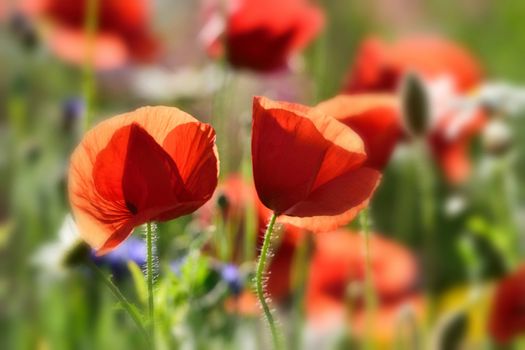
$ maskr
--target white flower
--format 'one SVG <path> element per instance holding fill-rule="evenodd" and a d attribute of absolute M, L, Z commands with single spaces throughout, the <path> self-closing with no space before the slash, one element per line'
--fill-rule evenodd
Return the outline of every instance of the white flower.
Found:
<path fill-rule="evenodd" d="M 477 102 L 506 115 L 510 117 L 525 113 L 525 88 L 500 82 L 493 83 L 488 83 L 482 86 L 476 97 Z"/>
<path fill-rule="evenodd" d="M 64 261 L 68 254 L 81 242 L 76 225 L 71 215 L 67 214 L 58 233 L 57 240 L 43 245 L 35 254 L 31 260 L 32 264 L 39 269 L 40 272 L 44 273 L 46 277 L 55 278 L 61 278 L 67 273 L 67 269 L 64 263 Z"/>
<path fill-rule="evenodd" d="M 497 154 L 505 152 L 512 144 L 512 133 L 509 127 L 505 121 L 496 119 L 491 121 L 484 130 L 482 135 L 483 145 L 488 152 Z"/>
<path fill-rule="evenodd" d="M 446 215 L 450 217 L 455 217 L 459 215 L 464 212 L 467 206 L 467 203 L 465 197 L 459 194 L 455 194 L 447 198 L 444 204 L 444 210 Z"/>
<path fill-rule="evenodd" d="M 196 98 L 210 95 L 220 88 L 221 82 L 221 78 L 223 74 L 217 66 L 212 63 L 202 68 L 187 67 L 174 71 L 158 67 L 152 67 L 140 69 L 135 72 L 132 78 L 132 89 L 136 95 L 142 98 L 159 101 L 171 99 L 190 98 Z"/>
<path fill-rule="evenodd" d="M 431 128 L 439 124 L 442 118 L 448 118 L 452 112 L 454 117 L 447 125 L 444 135 L 449 140 L 453 140 L 458 137 L 461 131 L 467 125 L 471 122 L 472 118 L 476 117 L 480 105 L 473 103 L 465 103 L 466 97 L 458 93 L 453 79 L 447 76 L 442 77 L 426 81 L 426 85 L 430 104 Z"/>

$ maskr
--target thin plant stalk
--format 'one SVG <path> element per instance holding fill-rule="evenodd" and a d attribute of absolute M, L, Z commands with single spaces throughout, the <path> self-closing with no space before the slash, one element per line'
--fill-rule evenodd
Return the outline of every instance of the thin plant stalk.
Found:
<path fill-rule="evenodd" d="M 243 227 L 244 229 L 244 261 L 252 261 L 255 259 L 256 245 L 256 235 L 257 231 L 256 226 L 256 215 L 255 204 L 251 201 L 247 201 L 245 207 Z M 251 162 L 247 154 L 245 153 L 242 165 L 242 175 L 244 180 L 248 181 L 252 179 L 251 166 Z"/>
<path fill-rule="evenodd" d="M 504 222 L 507 229 L 512 235 L 511 246 L 515 248 L 505 253 L 513 266 L 517 265 L 523 255 L 523 239 L 519 232 L 523 232 L 520 228 L 519 210 L 516 209 L 520 207 L 516 194 L 520 192 L 517 189 L 517 183 L 514 170 L 512 166 L 512 159 L 508 157 L 501 157 L 496 166 L 496 179 L 499 183 L 501 189 L 500 192 L 502 194 L 501 201 L 496 207 L 501 218 L 502 222 Z"/>
<path fill-rule="evenodd" d="M 94 57 L 95 45 L 95 40 L 98 24 L 98 16 L 99 0 L 88 0 L 86 3 L 86 16 L 84 26 L 84 31 L 86 39 L 85 57 L 82 75 L 82 87 L 85 104 L 84 131 L 88 129 L 91 123 L 91 121 L 93 110 L 95 87 Z"/>
<path fill-rule="evenodd" d="M 308 278 L 309 266 L 308 262 L 310 257 L 313 243 L 312 240 L 312 234 L 308 231 L 294 256 L 294 288 L 295 292 L 293 321 L 292 319 L 291 349 L 302 349 L 302 331 L 304 323 L 305 309 L 305 295 Z"/>
<path fill-rule="evenodd" d="M 418 174 L 419 188 L 421 196 L 421 209 L 422 225 L 424 237 L 424 250 L 426 258 L 425 270 L 427 277 L 427 287 L 429 292 L 428 321 L 432 323 L 435 311 L 434 288 L 436 271 L 435 250 L 434 219 L 435 208 L 434 197 L 434 175 L 428 160 L 428 151 L 424 139 L 419 139 L 416 143 L 416 152 L 417 150 L 416 165 Z"/>
<path fill-rule="evenodd" d="M 227 131 L 227 127 L 231 121 L 230 117 L 228 113 L 228 108 L 230 104 L 232 89 L 231 81 L 233 80 L 232 72 L 230 70 L 226 62 L 223 60 L 219 62 L 220 64 L 221 72 L 220 72 L 218 88 L 213 95 L 211 106 L 211 123 L 214 127 L 216 132 L 217 144 L 219 148 L 219 154 L 226 154 L 230 152 L 229 145 L 230 147 Z M 224 158 L 220 165 L 220 175 L 227 174 L 230 166 L 230 164 Z"/>
<path fill-rule="evenodd" d="M 153 343 L 155 331 L 154 306 L 154 288 L 153 290 L 154 282 L 154 256 L 153 237 L 154 233 L 152 228 L 152 224 L 148 222 L 146 225 L 146 233 L 147 255 L 147 275 L 148 297 L 148 304 L 149 324 L 148 322 L 150 336 Z"/>
<path fill-rule="evenodd" d="M 120 291 L 118 287 L 114 284 L 110 278 L 91 261 L 89 261 L 88 265 L 95 274 L 108 288 L 112 293 L 118 300 L 120 304 L 132 319 L 147 343 L 151 345 L 151 339 L 141 319 L 141 316 L 135 308 Z"/>
<path fill-rule="evenodd" d="M 275 350 L 279 350 L 283 349 L 282 342 L 282 338 L 277 327 L 276 322 L 274 318 L 267 302 L 267 297 L 266 297 L 264 276 L 267 266 L 267 260 L 271 251 L 271 243 L 273 230 L 277 216 L 274 212 L 271 217 L 266 231 L 264 237 L 263 245 L 261 251 L 257 264 L 255 282 L 255 287 L 257 296 L 264 313 L 266 320 L 271 332 L 273 347 Z"/>
<path fill-rule="evenodd" d="M 371 258 L 369 225 L 368 220 L 368 209 L 364 209 L 361 214 L 360 219 L 361 231 L 364 243 L 363 245 L 364 249 L 365 263 L 365 305 L 366 311 L 364 349 L 373 349 L 374 347 L 372 336 L 373 334 L 373 328 L 375 316 L 376 301 L 373 280 Z"/>

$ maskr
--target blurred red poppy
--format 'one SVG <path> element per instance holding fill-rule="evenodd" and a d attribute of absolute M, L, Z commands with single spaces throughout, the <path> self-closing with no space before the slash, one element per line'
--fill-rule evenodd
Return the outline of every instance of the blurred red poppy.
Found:
<path fill-rule="evenodd" d="M 365 166 L 366 156 L 362 139 L 349 128 L 332 117 L 325 116 L 308 107 L 296 104 L 272 101 L 263 97 L 254 97 L 252 135 L 252 156 L 254 180 L 258 195 L 264 205 L 280 216 L 280 221 L 313 231 L 328 231 L 347 223 L 356 216 L 359 211 L 366 206 L 380 179 L 380 173 L 375 169 Z"/>
<path fill-rule="evenodd" d="M 343 312 L 348 288 L 352 283 L 363 284 L 365 277 L 365 259 L 362 236 L 357 233 L 344 230 L 340 230 L 332 232 L 315 235 L 315 250 L 311 261 L 310 274 L 307 292 L 307 310 L 311 317 L 321 319 L 331 315 Z M 417 277 L 417 265 L 414 257 L 406 248 L 395 242 L 374 233 L 370 240 L 370 251 L 373 283 L 380 303 L 390 302 L 410 293 L 415 285 Z"/>
<path fill-rule="evenodd" d="M 112 69 L 121 66 L 130 61 L 137 62 L 147 62 L 154 58 L 158 51 L 158 43 L 150 32 L 149 23 L 150 0 L 98 0 L 97 5 L 97 31 L 92 48 L 94 65 L 98 69 Z M 66 61 L 76 64 L 84 63 L 90 49 L 88 39 L 84 30 L 87 12 L 88 0 L 65 1 L 61 0 L 26 0 L 22 8 L 25 12 L 42 18 L 50 22 L 49 39 L 49 44 L 55 54 Z"/>
<path fill-rule="evenodd" d="M 256 296 L 251 291 L 245 291 L 238 296 L 232 296 L 226 299 L 224 306 L 227 312 L 233 314 L 237 314 L 245 316 L 257 316 L 260 312 L 260 308 Z"/>
<path fill-rule="evenodd" d="M 453 99 L 481 84 L 482 75 L 479 63 L 466 49 L 454 43 L 438 37 L 409 37 L 390 44 L 375 38 L 366 39 L 361 45 L 355 62 L 350 72 L 344 91 L 351 94 L 367 92 L 395 92 L 403 78 L 408 72 L 414 72 L 420 75 L 428 86 L 435 91 L 428 91 L 431 95 L 430 106 L 433 122 L 427 136 L 432 153 L 448 182 L 455 184 L 464 182 L 470 174 L 469 146 L 472 138 L 479 134 L 486 122 L 486 114 L 481 110 L 465 111 L 464 106 L 455 106 Z M 370 150 L 369 158 L 383 153 Z M 398 117 L 398 127 L 402 129 L 402 122 Z M 356 128 L 366 143 L 367 138 Z M 388 150 L 388 146 L 383 146 L 382 151 Z M 392 124 L 391 131 L 396 128 Z M 472 116 L 465 116 L 469 112 Z M 386 142 L 382 145 L 390 145 Z M 447 83 L 446 87 L 442 82 Z"/>
<path fill-rule="evenodd" d="M 340 95 L 319 104 L 314 108 L 318 111 L 335 118 L 349 127 L 358 134 L 363 140 L 365 147 L 367 158 L 365 165 L 380 170 L 386 165 L 397 143 L 403 137 L 403 131 L 400 122 L 399 112 L 396 97 L 384 94 L 359 94 L 357 95 Z"/>
<path fill-rule="evenodd" d="M 3 23 L 8 17 L 9 10 L 7 2 L 1 2 L 0 5 L 0 22 L 2 22 Z"/>
<path fill-rule="evenodd" d="M 215 133 L 212 127 L 175 108 L 169 107 L 145 107 L 132 112 L 120 115 L 104 121 L 88 132 L 72 155 L 69 173 L 69 199 L 81 235 L 100 255 L 111 251 L 130 235 L 134 227 L 152 221 L 166 221 L 191 213 L 210 199 L 217 184 L 218 174 L 218 158 L 215 142 Z"/>
<path fill-rule="evenodd" d="M 220 9 L 220 3 L 213 1 L 211 5 L 214 9 L 208 11 L 208 20 L 200 37 L 213 57 L 224 53 L 229 63 L 236 68 L 245 68 L 257 71 L 266 72 L 285 67 L 290 55 L 305 47 L 321 30 L 324 20 L 323 12 L 317 7 L 310 4 L 308 0 L 229 0 L 225 9 Z M 220 15 L 221 11 L 226 14 L 226 20 Z"/>
<path fill-rule="evenodd" d="M 368 92 L 392 92 L 396 90 L 405 74 L 411 72 L 417 73 L 428 79 L 433 79 L 443 77 L 448 77 L 453 80 L 456 89 L 462 92 L 467 91 L 478 85 L 482 77 L 480 65 L 474 57 L 464 48 L 457 44 L 438 37 L 408 37 L 391 44 L 386 43 L 376 38 L 372 37 L 364 40 L 358 51 L 357 56 L 348 76 L 344 91 L 349 93 Z"/>
<path fill-rule="evenodd" d="M 522 265 L 517 271 L 503 279 L 497 287 L 493 299 L 493 303 L 489 317 L 489 324 L 488 326 L 490 334 L 497 342 L 503 344 L 508 342 L 520 335 L 525 334 L 525 265 Z"/>
<path fill-rule="evenodd" d="M 200 226 L 205 227 L 213 223 L 215 215 L 220 214 L 224 221 L 237 223 L 239 227 L 243 227 L 243 222 L 248 203 L 255 202 L 256 195 L 254 187 L 242 179 L 241 174 L 229 174 L 218 186 L 212 198 L 197 211 L 197 219 Z"/>
<path fill-rule="evenodd" d="M 253 185 L 243 180 L 240 174 L 231 174 L 219 185 L 212 199 L 197 211 L 197 219 L 200 225 L 205 227 L 212 224 L 214 216 L 220 213 L 224 221 L 236 224 L 236 231 L 234 261 L 242 262 L 240 251 L 246 236 L 244 222 L 247 211 L 247 206 L 251 203 L 254 209 L 257 244 L 254 251 L 259 251 L 262 244 L 264 234 L 271 211 L 262 204 L 258 197 Z M 290 282 L 293 266 L 294 253 L 303 235 L 301 229 L 289 224 L 278 223 L 276 226 L 279 231 L 280 243 L 274 247 L 274 253 L 268 268 L 267 292 L 276 301 L 282 300 L 289 295 L 291 287 Z"/>
<path fill-rule="evenodd" d="M 368 158 L 365 165 L 381 170 L 387 163 L 398 142 L 404 139 L 405 134 L 396 100 L 393 96 L 377 94 L 357 94 L 353 95 L 340 95 L 319 104 L 315 109 L 327 115 L 334 117 L 354 130 L 363 140 Z M 482 109 L 464 108 L 460 105 L 454 105 L 454 96 L 446 96 L 437 102 L 441 109 L 427 136 L 429 145 L 433 156 L 449 183 L 455 184 L 464 182 L 470 175 L 471 165 L 469 152 L 472 139 L 478 136 L 487 123 L 488 117 Z"/>

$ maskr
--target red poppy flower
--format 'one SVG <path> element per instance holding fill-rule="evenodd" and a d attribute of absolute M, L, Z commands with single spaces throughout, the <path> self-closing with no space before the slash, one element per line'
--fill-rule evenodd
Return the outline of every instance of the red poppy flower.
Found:
<path fill-rule="evenodd" d="M 454 43 L 438 37 L 409 37 L 390 44 L 385 43 L 376 38 L 365 39 L 358 51 L 357 57 L 345 85 L 344 91 L 349 93 L 368 92 L 391 92 L 395 91 L 404 75 L 409 72 L 415 72 L 429 79 L 445 76 L 449 77 L 453 80 L 458 91 L 467 91 L 478 85 L 482 76 L 480 66 L 474 57 L 464 48 Z"/>
<path fill-rule="evenodd" d="M 525 334 L 525 266 L 521 266 L 517 271 L 503 279 L 497 287 L 493 299 L 493 303 L 489 318 L 489 331 L 492 337 L 499 343 L 507 343 L 517 336 Z"/>
<path fill-rule="evenodd" d="M 321 319 L 329 315 L 343 312 L 347 288 L 351 282 L 364 282 L 366 268 L 362 237 L 357 233 L 343 230 L 315 235 L 315 250 L 311 262 L 309 282 L 307 290 L 307 309 L 311 317 Z M 394 300 L 409 293 L 415 284 L 417 276 L 417 267 L 415 259 L 407 249 L 395 242 L 377 235 L 372 235 L 370 241 L 370 249 L 373 281 L 379 301 L 384 302 Z"/>
<path fill-rule="evenodd" d="M 366 156 L 361 138 L 349 128 L 335 119 L 321 114 L 310 108 L 296 104 L 272 101 L 263 97 L 255 97 L 253 108 L 252 149 L 253 174 L 256 190 L 263 204 L 281 217 L 281 221 L 314 231 L 328 231 L 346 223 L 355 217 L 360 210 L 366 206 L 380 179 L 380 173 L 375 169 L 364 166 Z"/>
<path fill-rule="evenodd" d="M 364 165 L 380 170 L 386 165 L 397 143 L 403 135 L 397 104 L 395 97 L 389 95 L 373 94 L 364 94 L 360 95 L 340 95 L 321 103 L 315 107 L 316 110 L 326 115 L 333 117 L 348 126 L 362 138 L 366 149 L 367 159 Z"/>
<path fill-rule="evenodd" d="M 212 127 L 175 108 L 167 107 L 144 107 L 133 112 L 120 115 L 103 122 L 88 132 L 72 155 L 69 173 L 69 195 L 72 208 L 81 236 L 101 254 L 109 252 L 129 236 L 133 228 L 146 222 L 170 220 L 191 213 L 204 204 L 211 196 L 217 184 L 218 170 L 218 159 L 215 143 L 215 133 Z"/>
<path fill-rule="evenodd" d="M 150 0 L 104 0 L 98 2 L 97 33 L 93 45 L 94 65 L 99 69 L 112 69 L 120 66 L 129 61 L 135 61 L 142 62 L 151 60 L 156 54 L 158 46 L 149 29 L 149 18 Z M 42 17 L 49 21 L 51 25 L 49 40 L 50 47 L 58 56 L 67 61 L 76 64 L 82 64 L 85 60 L 89 47 L 87 38 L 84 31 L 87 9 L 87 0 L 64 1 L 60 0 L 26 0 L 23 8 L 27 13 Z"/>
<path fill-rule="evenodd" d="M 265 72 L 274 70 L 284 67 L 291 54 L 305 47 L 319 32 L 322 27 L 324 19 L 323 14 L 320 9 L 312 5 L 306 0 L 240 0 L 240 1 L 227 1 L 226 19 L 223 23 L 217 15 L 208 15 L 209 19 L 201 34 L 201 38 L 209 51 L 215 55 L 223 51 L 231 65 L 238 68 L 247 68 L 252 70 Z M 216 14 L 221 10 L 218 3 L 214 2 Z M 220 38 L 224 34 L 224 48 L 221 49 Z"/>

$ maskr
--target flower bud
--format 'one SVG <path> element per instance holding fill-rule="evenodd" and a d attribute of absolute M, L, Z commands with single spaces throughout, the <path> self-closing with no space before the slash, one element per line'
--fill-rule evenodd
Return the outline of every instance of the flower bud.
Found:
<path fill-rule="evenodd" d="M 419 137 L 424 135 L 428 129 L 430 120 L 430 111 L 428 94 L 422 81 L 416 74 L 408 74 L 405 78 L 402 84 L 401 92 L 402 114 L 405 127 L 410 134 L 415 137 Z"/>
<path fill-rule="evenodd" d="M 490 122 L 484 130 L 483 132 L 482 141 L 484 148 L 489 154 L 496 155 L 501 155 L 507 152 L 511 148 L 513 141 L 512 134 L 510 129 L 508 125 L 504 121 L 496 119 Z"/>

